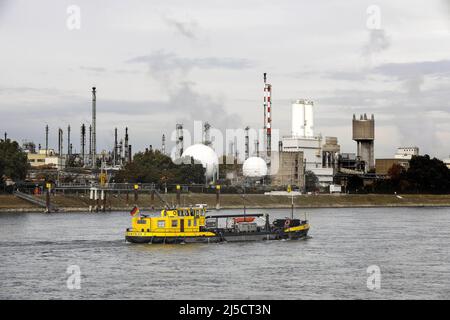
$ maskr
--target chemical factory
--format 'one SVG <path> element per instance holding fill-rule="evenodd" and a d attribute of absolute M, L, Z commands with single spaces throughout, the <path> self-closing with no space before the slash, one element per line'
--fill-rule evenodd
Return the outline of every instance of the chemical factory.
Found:
<path fill-rule="evenodd" d="M 355 147 L 356 152 L 342 152 L 337 137 L 323 136 L 315 130 L 315 110 L 314 101 L 307 99 L 294 99 L 291 105 L 291 129 L 289 135 L 279 137 L 277 127 L 285 127 L 284 123 L 278 124 L 272 122 L 272 84 L 267 82 L 267 73 L 263 73 L 262 106 L 255 106 L 255 112 L 261 111 L 264 120 L 260 128 L 250 128 L 240 129 L 241 134 L 228 139 L 229 149 L 218 154 L 211 137 L 211 123 L 201 123 L 201 140 L 191 144 L 184 139 L 185 128 L 182 123 L 175 124 L 175 152 L 170 155 L 174 164 L 200 164 L 204 169 L 204 185 L 223 185 L 239 187 L 255 188 L 266 191 L 293 190 L 305 193 L 308 179 L 313 179 L 316 191 L 328 192 L 341 192 L 351 176 L 358 176 L 368 181 L 387 174 L 387 170 L 394 164 L 399 164 L 407 168 L 411 156 L 420 154 L 417 147 L 400 148 L 393 159 L 374 159 L 375 125 L 374 115 L 363 114 L 359 116 L 353 115 L 352 124 L 352 139 L 356 142 Z M 75 183 L 94 184 L 102 179 L 104 184 L 114 180 L 114 175 L 133 161 L 133 152 L 127 127 L 114 129 L 114 135 L 111 139 L 111 149 L 99 152 L 97 148 L 97 92 L 94 86 L 92 90 L 91 122 L 79 124 L 80 131 L 79 152 L 74 151 L 70 125 L 65 128 L 57 128 L 58 136 L 57 148 L 49 146 L 50 126 L 45 126 L 45 144 L 36 146 L 33 141 L 23 141 L 22 149 L 26 152 L 31 169 L 29 175 L 31 180 L 35 180 L 44 173 L 56 172 L 58 179 L 69 176 Z M 166 137 L 163 133 L 159 152 L 166 156 Z M 145 152 L 154 151 L 151 145 Z M 237 146 L 243 146 L 242 150 Z"/>

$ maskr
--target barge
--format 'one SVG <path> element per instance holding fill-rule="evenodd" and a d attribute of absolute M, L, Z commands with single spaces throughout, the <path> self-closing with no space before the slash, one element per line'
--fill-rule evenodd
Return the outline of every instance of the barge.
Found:
<path fill-rule="evenodd" d="M 183 208 L 163 209 L 158 216 L 141 215 L 132 217 L 131 228 L 126 229 L 125 236 L 126 241 L 132 243 L 206 243 L 273 240 L 294 239 L 302 239 L 307 237 L 310 226 L 307 220 L 296 219 L 292 218 L 277 219 L 270 223 L 269 214 L 243 214 L 221 215 L 206 215 L 207 211 L 205 206 L 196 206 Z M 139 211 L 134 208 L 132 215 Z"/>

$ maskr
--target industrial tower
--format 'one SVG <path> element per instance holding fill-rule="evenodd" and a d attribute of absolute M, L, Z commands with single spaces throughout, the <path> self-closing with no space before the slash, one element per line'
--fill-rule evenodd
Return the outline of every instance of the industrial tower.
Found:
<path fill-rule="evenodd" d="M 184 150 L 183 131 L 183 124 L 176 124 L 176 153 L 176 158 L 181 158 L 182 155 Z"/>
<path fill-rule="evenodd" d="M 357 155 L 361 160 L 365 162 L 365 172 L 369 171 L 369 170 L 374 168 L 375 163 L 374 162 L 374 115 L 372 114 L 370 119 L 368 119 L 366 114 L 360 116 L 360 120 L 357 120 L 355 115 L 353 115 L 352 127 L 353 129 L 353 140 L 357 142 Z"/>
<path fill-rule="evenodd" d="M 271 125 L 272 121 L 271 110 L 271 105 L 272 85 L 267 83 L 267 73 L 264 73 L 264 101 L 263 105 L 264 109 L 264 125 L 266 149 L 267 159 L 270 159 L 271 153 Z"/>
<path fill-rule="evenodd" d="M 96 168 L 96 157 L 97 153 L 96 146 L 96 88 L 92 86 L 92 118 L 91 145 L 91 161 L 92 168 Z"/>

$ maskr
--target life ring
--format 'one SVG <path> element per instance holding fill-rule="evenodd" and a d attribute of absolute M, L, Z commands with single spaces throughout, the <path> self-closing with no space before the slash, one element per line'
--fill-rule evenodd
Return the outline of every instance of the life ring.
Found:
<path fill-rule="evenodd" d="M 285 228 L 288 228 L 290 226 L 290 222 L 291 220 L 290 219 L 286 219 L 284 225 Z"/>

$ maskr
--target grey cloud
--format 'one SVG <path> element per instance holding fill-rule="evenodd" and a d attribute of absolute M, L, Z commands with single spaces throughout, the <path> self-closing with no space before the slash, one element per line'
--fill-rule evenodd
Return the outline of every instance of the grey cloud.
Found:
<path fill-rule="evenodd" d="M 146 56 L 141 56 L 128 60 L 129 63 L 144 63 L 148 64 L 149 70 L 148 74 L 157 81 L 167 93 L 169 98 L 166 106 L 171 110 L 178 110 L 183 114 L 182 118 L 186 121 L 203 120 L 208 120 L 215 119 L 213 125 L 221 129 L 230 128 L 234 128 L 242 122 L 240 116 L 228 113 L 224 102 L 217 99 L 213 99 L 210 95 L 200 93 L 193 89 L 195 83 L 189 80 L 187 75 L 190 70 L 195 68 L 202 69 L 224 69 L 239 70 L 245 68 L 249 68 L 253 65 L 246 59 L 206 57 L 204 58 L 182 58 L 173 53 L 169 53 L 162 51 L 158 51 Z M 186 81 L 179 82 L 180 77 Z M 183 77 L 178 76 L 181 73 Z"/>
<path fill-rule="evenodd" d="M 220 129 L 235 128 L 242 126 L 242 121 L 239 115 L 227 112 L 224 101 L 212 99 L 211 96 L 199 93 L 194 90 L 191 83 L 182 83 L 177 89 L 170 93 L 170 99 L 168 103 L 170 108 L 174 108 L 183 112 L 183 117 L 190 122 L 195 120 L 204 121 L 209 121 L 214 126 Z"/>
<path fill-rule="evenodd" d="M 172 27 L 181 34 L 181 35 L 190 39 L 195 39 L 197 38 L 196 34 L 197 24 L 196 22 L 191 20 L 191 21 L 186 22 L 177 20 L 173 18 L 165 17 L 163 18 L 167 25 L 168 25 Z"/>
<path fill-rule="evenodd" d="M 105 72 L 107 71 L 106 68 L 100 67 L 92 67 L 84 66 L 80 66 L 80 69 L 85 71 L 98 72 Z"/>
<path fill-rule="evenodd" d="M 167 52 L 160 50 L 145 56 L 139 56 L 128 60 L 127 63 L 147 63 L 151 72 L 155 72 L 157 73 L 171 71 L 179 71 L 186 72 L 194 68 L 203 69 L 229 69 L 238 70 L 252 67 L 253 65 L 249 60 L 225 57 L 225 58 L 212 57 L 200 58 L 186 58 L 177 56 L 175 53 Z"/>
<path fill-rule="evenodd" d="M 393 90 L 374 91 L 368 90 L 337 90 L 317 100 L 317 104 L 322 107 L 323 114 L 332 113 L 339 109 L 339 114 L 346 114 L 350 117 L 352 113 L 374 113 L 377 121 L 377 115 L 384 115 L 388 118 L 376 123 L 397 127 L 399 134 L 399 139 L 402 144 L 407 145 L 416 144 L 423 148 L 423 151 L 433 154 L 438 154 L 442 151 L 438 137 L 437 124 L 447 124 L 450 113 L 450 93 L 445 87 L 441 87 L 420 91 L 421 82 L 413 83 L 418 78 L 412 78 L 403 84 L 408 84 L 410 88 L 405 85 L 405 91 Z M 323 124 L 335 125 L 348 125 L 348 121 L 345 117 L 335 118 L 324 116 L 320 118 Z"/>
<path fill-rule="evenodd" d="M 412 76 L 423 75 L 443 75 L 447 76 L 450 75 L 450 60 L 440 60 L 436 61 L 426 61 L 403 63 L 389 63 L 383 64 L 373 68 L 373 72 L 388 76 L 400 78 L 407 78 Z"/>
<path fill-rule="evenodd" d="M 367 78 L 367 73 L 359 71 L 353 71 L 355 72 L 349 71 L 331 71 L 333 72 L 328 72 L 323 75 L 327 77 L 327 78 L 335 80 L 355 81 L 359 81 L 366 80 Z"/>

